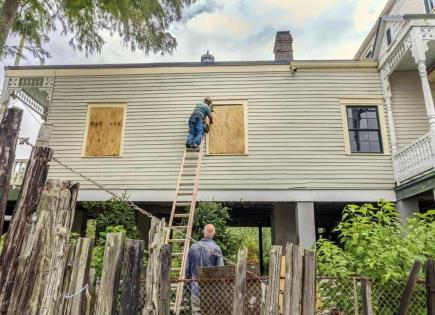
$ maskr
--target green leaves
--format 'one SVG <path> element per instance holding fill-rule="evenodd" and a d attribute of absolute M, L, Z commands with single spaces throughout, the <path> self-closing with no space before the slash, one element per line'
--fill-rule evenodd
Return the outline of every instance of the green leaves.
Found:
<path fill-rule="evenodd" d="M 50 54 L 41 46 L 49 40 L 49 35 L 59 27 L 62 35 L 69 37 L 69 43 L 72 48 L 84 52 L 88 55 L 96 52 L 100 52 L 105 42 L 100 34 L 106 33 L 112 36 L 117 34 L 125 47 L 133 51 L 141 50 L 146 53 L 152 52 L 170 53 L 176 48 L 176 40 L 167 30 L 171 23 L 181 18 L 182 9 L 194 1 L 188 0 L 172 0 L 168 1 L 152 0 L 98 0 L 94 1 L 88 0 L 25 0 L 20 2 L 10 33 L 24 35 L 26 39 L 26 48 L 43 61 Z M 15 49 L 8 49 L 9 54 L 13 53 Z"/>
<path fill-rule="evenodd" d="M 384 282 L 406 278 L 413 263 L 417 258 L 423 261 L 430 257 L 435 257 L 435 211 L 431 210 L 424 214 L 417 214 L 407 220 L 406 224 L 401 224 L 393 203 L 382 200 L 377 205 L 365 204 L 361 206 L 353 205 L 347 205 L 343 211 L 342 219 L 335 230 L 338 234 L 339 244 L 335 244 L 327 240 L 321 239 L 317 242 L 318 268 L 321 275 L 346 277 L 350 275 L 364 276 Z"/>

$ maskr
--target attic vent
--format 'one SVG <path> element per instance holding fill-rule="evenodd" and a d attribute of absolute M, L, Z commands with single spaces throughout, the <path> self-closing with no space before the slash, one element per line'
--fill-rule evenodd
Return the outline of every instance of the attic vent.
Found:
<path fill-rule="evenodd" d="M 201 63 L 213 63 L 215 61 L 215 57 L 209 53 L 208 49 L 207 52 L 207 53 L 201 56 Z"/>

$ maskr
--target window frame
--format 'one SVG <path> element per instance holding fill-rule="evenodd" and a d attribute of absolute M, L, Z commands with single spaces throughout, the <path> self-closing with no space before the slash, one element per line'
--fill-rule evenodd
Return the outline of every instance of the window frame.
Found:
<path fill-rule="evenodd" d="M 362 155 L 369 156 L 390 155 L 389 144 L 389 140 L 387 136 L 387 129 L 386 125 L 384 107 L 384 103 L 383 98 L 377 97 L 372 98 L 341 98 L 340 100 L 343 135 L 344 139 L 344 144 L 345 154 L 351 156 L 358 156 Z M 352 152 L 350 142 L 350 138 L 348 121 L 347 108 L 350 107 L 376 107 L 379 126 L 380 142 L 382 152 Z"/>
<path fill-rule="evenodd" d="M 435 4 L 433 0 L 424 0 L 425 9 L 427 14 L 431 13 L 434 9 L 435 8 Z"/>
<path fill-rule="evenodd" d="M 86 109 L 87 109 L 85 125 L 85 130 L 84 134 L 82 151 L 81 158 L 119 158 L 123 157 L 124 142 L 126 125 L 127 106 L 127 102 L 94 102 L 90 103 L 87 103 Z M 86 148 L 89 128 L 89 124 L 91 112 L 91 108 L 97 108 L 99 107 L 116 107 L 123 108 L 123 115 L 121 133 L 120 146 L 119 155 L 115 156 L 104 156 L 86 155 Z"/>
<path fill-rule="evenodd" d="M 249 135 L 248 128 L 248 112 L 247 107 L 248 99 L 213 99 L 213 107 L 219 106 L 240 105 L 243 107 L 244 121 L 244 147 L 245 149 L 243 154 L 231 153 L 226 153 L 220 154 L 210 153 L 210 133 L 206 133 L 206 152 L 205 152 L 207 156 L 245 156 L 249 155 L 248 136 Z"/>

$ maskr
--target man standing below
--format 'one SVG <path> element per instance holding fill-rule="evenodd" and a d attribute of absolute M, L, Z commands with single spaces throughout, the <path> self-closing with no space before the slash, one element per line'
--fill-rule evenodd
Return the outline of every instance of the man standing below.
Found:
<path fill-rule="evenodd" d="M 189 124 L 189 131 L 188 138 L 186 143 L 186 147 L 191 148 L 198 148 L 201 143 L 202 138 L 204 133 L 204 122 L 207 116 L 211 125 L 213 123 L 213 119 L 212 115 L 211 110 L 212 101 L 210 97 L 206 97 L 203 103 L 198 103 L 195 108 L 189 119 L 188 126 Z"/>
<path fill-rule="evenodd" d="M 187 279 L 197 280 L 197 267 L 209 267 L 224 266 L 224 263 L 221 249 L 213 240 L 215 233 L 215 228 L 213 224 L 207 224 L 204 228 L 203 234 L 204 236 L 200 241 L 192 245 L 190 249 L 189 249 L 185 273 Z M 201 311 L 200 308 L 199 289 L 198 282 L 194 281 L 191 284 L 191 293 L 192 315 L 199 315 Z"/>

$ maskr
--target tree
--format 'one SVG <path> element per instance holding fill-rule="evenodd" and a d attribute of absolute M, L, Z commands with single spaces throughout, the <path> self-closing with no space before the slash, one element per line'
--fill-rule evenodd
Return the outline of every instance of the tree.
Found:
<path fill-rule="evenodd" d="M 27 44 L 24 48 L 42 61 L 50 55 L 41 45 L 48 41 L 50 33 L 60 28 L 62 36 L 70 36 L 69 44 L 74 48 L 86 52 L 86 55 L 101 51 L 105 41 L 100 33 L 107 32 L 111 35 L 118 34 L 124 45 L 134 51 L 138 49 L 146 53 L 152 52 L 171 53 L 176 46 L 176 40 L 167 30 L 171 23 L 181 18 L 182 9 L 195 0 L 57 0 L 2 0 L 0 12 L 0 52 L 2 56 L 17 53 L 17 47 L 4 47 L 9 34 L 19 34 L 25 37 Z"/>

